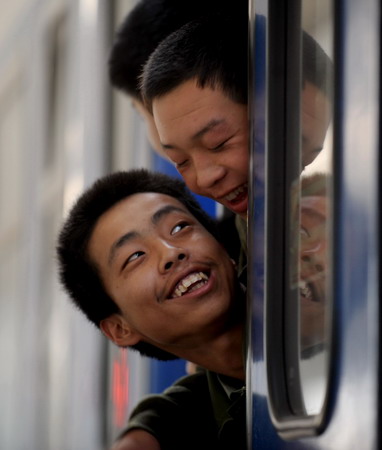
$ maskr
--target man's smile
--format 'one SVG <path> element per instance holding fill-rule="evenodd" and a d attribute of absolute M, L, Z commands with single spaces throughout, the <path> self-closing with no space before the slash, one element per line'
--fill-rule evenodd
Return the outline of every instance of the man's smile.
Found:
<path fill-rule="evenodd" d="M 172 298 L 180 297 L 186 293 L 195 291 L 205 285 L 210 277 L 206 273 L 202 272 L 192 272 L 181 280 L 177 285 L 175 289 L 171 295 Z"/>
<path fill-rule="evenodd" d="M 321 273 L 314 276 L 310 276 L 309 279 L 301 279 L 299 283 L 300 295 L 301 300 L 305 300 L 313 302 L 325 302 L 326 298 L 324 287 L 325 277 Z"/>
<path fill-rule="evenodd" d="M 247 183 L 241 186 L 240 186 L 232 191 L 227 195 L 224 197 L 226 201 L 230 202 L 231 203 L 236 203 L 240 201 L 242 199 L 243 195 L 243 194 L 247 195 L 248 187 Z"/>
<path fill-rule="evenodd" d="M 212 276 L 211 269 L 205 266 L 203 267 L 194 265 L 192 268 L 189 267 L 180 274 L 177 274 L 175 280 L 171 283 L 171 287 L 167 290 L 167 294 L 164 294 L 165 300 L 171 300 L 186 296 L 190 296 L 194 297 L 203 294 L 211 288 L 213 283 L 212 282 L 216 277 L 216 275 Z"/>
<path fill-rule="evenodd" d="M 223 204 L 232 211 L 237 214 L 242 215 L 247 213 L 248 205 L 248 184 L 246 183 L 235 188 L 229 192 L 219 197 L 216 197 L 215 200 Z"/>

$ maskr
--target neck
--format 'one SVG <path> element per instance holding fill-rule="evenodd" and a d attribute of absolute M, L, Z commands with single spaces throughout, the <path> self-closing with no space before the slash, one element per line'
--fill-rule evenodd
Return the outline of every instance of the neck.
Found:
<path fill-rule="evenodd" d="M 245 380 L 245 367 L 243 351 L 243 346 L 245 338 L 245 313 L 246 309 L 245 296 L 245 292 L 238 283 L 235 296 L 236 300 L 234 306 L 220 323 L 205 333 L 198 333 L 198 340 L 192 339 L 192 344 L 182 348 L 167 347 L 163 349 L 197 365 L 217 373 L 242 380 Z"/>
<path fill-rule="evenodd" d="M 234 327 L 228 332 L 216 337 L 212 338 L 209 343 L 205 343 L 198 348 L 190 349 L 179 356 L 200 366 L 217 373 L 239 379 L 245 380 L 245 373 L 243 351 L 243 343 L 244 333 L 243 326 L 240 324 Z"/>

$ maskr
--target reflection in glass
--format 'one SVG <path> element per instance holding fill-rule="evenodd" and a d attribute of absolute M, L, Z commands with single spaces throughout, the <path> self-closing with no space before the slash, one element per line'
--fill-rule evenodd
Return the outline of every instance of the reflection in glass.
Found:
<path fill-rule="evenodd" d="M 294 291 L 298 301 L 297 313 L 299 317 L 299 363 L 303 408 L 306 415 L 319 414 L 324 404 L 327 386 L 329 353 L 329 323 L 331 308 L 330 288 L 331 260 L 331 192 L 332 188 L 331 171 L 332 134 L 330 125 L 332 118 L 332 97 L 333 71 L 329 51 L 323 49 L 324 45 L 330 50 L 331 42 L 329 38 L 331 29 L 328 25 L 330 14 L 325 18 L 325 42 L 321 41 L 319 32 L 322 28 L 322 16 L 319 24 L 313 19 L 312 11 L 306 15 L 310 19 L 308 24 L 303 23 L 302 40 L 302 82 L 300 120 L 301 136 L 300 140 L 301 158 L 301 175 L 292 183 L 291 194 L 292 201 L 290 217 L 294 224 L 291 228 L 293 247 L 290 257 L 291 264 L 297 264 L 296 268 L 291 269 L 293 286 L 297 281 L 298 289 Z M 311 9 L 312 2 L 302 1 L 303 7 Z"/>
<path fill-rule="evenodd" d="M 319 192 L 307 193 L 303 186 L 300 204 L 300 289 L 301 325 L 301 355 L 307 357 L 321 349 L 325 338 L 324 333 L 324 321 L 327 296 L 326 274 L 328 265 L 327 242 L 327 197 Z M 318 175 L 311 178 L 305 178 L 302 182 L 324 184 L 326 180 Z"/>
<path fill-rule="evenodd" d="M 329 179 L 325 174 L 316 174 L 302 179 L 301 188 L 300 211 L 300 224 L 301 228 L 300 237 L 300 350 L 301 358 L 300 365 L 302 389 L 306 412 L 310 414 L 318 413 L 322 407 L 326 392 L 328 359 L 328 343 L 329 337 L 327 324 L 330 310 L 329 283 L 330 265 L 328 247 L 330 240 L 329 230 L 330 222 L 329 199 L 326 195 Z"/>

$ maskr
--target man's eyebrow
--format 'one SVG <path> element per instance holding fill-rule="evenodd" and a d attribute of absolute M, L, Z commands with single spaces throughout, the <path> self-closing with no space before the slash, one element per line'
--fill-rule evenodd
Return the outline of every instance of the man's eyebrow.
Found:
<path fill-rule="evenodd" d="M 225 121 L 222 119 L 213 119 L 191 136 L 191 141 L 196 141 L 194 140 L 199 139 L 208 132 L 215 127 L 219 125 Z M 174 148 L 176 147 L 171 144 L 161 143 L 162 147 L 165 149 L 176 149 Z"/>
<path fill-rule="evenodd" d="M 113 243 L 109 252 L 108 265 L 112 265 L 111 264 L 118 250 L 125 244 L 138 236 L 138 232 L 134 231 L 132 231 L 123 235 Z"/>
<path fill-rule="evenodd" d="M 173 212 L 179 212 L 184 213 L 185 211 L 179 207 L 172 205 L 166 205 L 158 210 L 154 213 L 151 220 L 154 225 L 157 225 L 160 220 L 164 217 Z"/>
<path fill-rule="evenodd" d="M 193 135 L 191 139 L 193 140 L 197 139 L 201 137 L 209 131 L 218 125 L 219 125 L 223 122 L 225 122 L 221 119 L 212 119 L 211 121 L 207 123 L 204 127 Z"/>

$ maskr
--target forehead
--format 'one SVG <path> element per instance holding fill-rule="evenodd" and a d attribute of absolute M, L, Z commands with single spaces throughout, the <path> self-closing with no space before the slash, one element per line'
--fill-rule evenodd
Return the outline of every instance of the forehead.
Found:
<path fill-rule="evenodd" d="M 168 124 L 182 123 L 186 120 L 187 125 L 191 127 L 197 128 L 203 120 L 203 115 L 222 115 L 222 111 L 227 111 L 232 114 L 232 106 L 233 102 L 218 86 L 214 89 L 207 87 L 202 88 L 197 85 L 195 80 L 188 80 L 166 94 L 153 100 L 153 114 L 158 130 L 167 131 Z"/>
<path fill-rule="evenodd" d="M 105 213 L 104 213 L 99 222 L 104 222 L 109 221 L 118 222 L 118 218 L 122 220 L 125 228 L 127 224 L 129 228 L 136 229 L 148 222 L 151 222 L 154 215 L 160 210 L 167 206 L 175 208 L 188 215 L 193 216 L 184 205 L 178 200 L 168 195 L 157 193 L 150 193 L 138 193 L 122 200 L 116 204 Z"/>
<path fill-rule="evenodd" d="M 168 216 L 168 214 L 161 214 L 160 211 L 173 211 L 186 215 L 190 217 L 194 217 L 180 201 L 168 195 L 156 193 L 139 193 L 124 199 L 117 203 L 102 215 L 98 220 L 90 237 L 88 249 L 90 257 L 98 263 L 107 260 L 106 256 L 116 241 L 128 233 L 140 233 L 144 230 L 150 233 L 153 229 L 154 225 L 153 219 L 156 215 L 157 219 Z"/>

